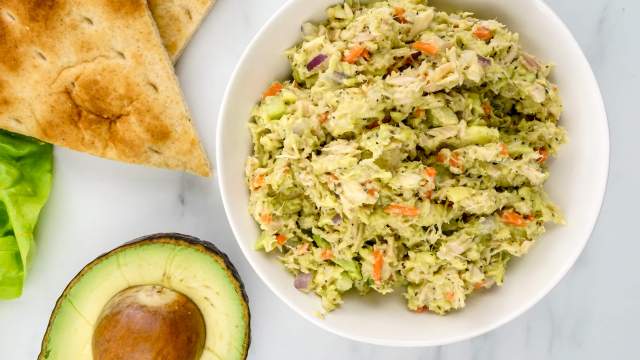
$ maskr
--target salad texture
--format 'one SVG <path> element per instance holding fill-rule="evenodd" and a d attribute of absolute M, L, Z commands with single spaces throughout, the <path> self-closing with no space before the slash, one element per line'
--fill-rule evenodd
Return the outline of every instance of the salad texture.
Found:
<path fill-rule="evenodd" d="M 558 87 L 548 79 L 553 66 L 524 51 L 517 35 L 496 20 L 479 20 L 469 12 L 449 13 L 436 10 L 423 0 L 392 0 L 375 2 L 348 1 L 328 8 L 326 22 L 302 25 L 303 41 L 285 53 L 291 65 L 291 79 L 271 84 L 253 111 L 249 127 L 253 138 L 253 151 L 246 164 L 246 179 L 250 194 L 250 211 L 262 230 L 255 249 L 274 254 L 294 277 L 293 285 L 301 291 L 317 293 L 328 312 L 341 305 L 343 294 L 350 291 L 387 293 L 402 292 L 411 311 L 442 314 L 464 307 L 468 295 L 503 283 L 510 258 L 523 256 L 545 231 L 545 223 L 564 223 L 562 215 L 542 188 L 549 176 L 548 161 L 566 140 L 566 132 L 558 123 L 563 110 Z"/>

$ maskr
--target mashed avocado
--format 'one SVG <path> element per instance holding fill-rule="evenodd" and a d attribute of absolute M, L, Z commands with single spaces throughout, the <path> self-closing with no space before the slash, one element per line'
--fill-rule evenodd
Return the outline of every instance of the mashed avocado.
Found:
<path fill-rule="evenodd" d="M 303 41 L 286 53 L 292 68 L 292 80 L 271 85 L 253 111 L 250 127 L 253 138 L 253 155 L 247 160 L 246 175 L 250 193 L 250 212 L 263 230 L 256 246 L 260 251 L 277 252 L 284 267 L 295 275 L 296 288 L 318 294 L 326 311 L 342 303 L 342 294 L 353 289 L 363 294 L 373 291 L 385 294 L 403 289 L 409 309 L 420 312 L 428 310 L 440 314 L 464 307 L 466 297 L 477 290 L 503 284 L 508 259 L 524 255 L 550 222 L 563 223 L 559 210 L 549 201 L 542 187 L 549 176 L 546 162 L 566 140 L 566 133 L 558 124 L 562 106 L 557 87 L 547 79 L 552 68 L 521 49 L 518 35 L 495 20 L 478 20 L 469 13 L 441 13 L 420 0 L 393 0 L 364 4 L 354 0 L 328 8 L 326 23 L 302 25 Z"/>

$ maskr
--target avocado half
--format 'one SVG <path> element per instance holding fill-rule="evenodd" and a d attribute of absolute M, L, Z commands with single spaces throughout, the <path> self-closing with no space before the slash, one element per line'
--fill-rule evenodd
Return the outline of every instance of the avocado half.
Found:
<path fill-rule="evenodd" d="M 246 359 L 250 341 L 250 314 L 246 292 L 237 271 L 226 255 L 217 249 L 215 245 L 182 234 L 156 234 L 134 240 L 99 257 L 84 267 L 67 286 L 57 302 L 50 319 L 43 341 L 39 359 L 55 360 L 86 359 L 183 359 L 188 360 L 223 359 L 227 360 Z"/>

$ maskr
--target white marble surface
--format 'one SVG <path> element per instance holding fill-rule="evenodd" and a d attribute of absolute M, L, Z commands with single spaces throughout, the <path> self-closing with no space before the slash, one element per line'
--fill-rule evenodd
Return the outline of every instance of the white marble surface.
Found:
<path fill-rule="evenodd" d="M 84 264 L 103 252 L 137 236 L 162 231 L 180 231 L 213 241 L 234 260 L 243 278 L 251 301 L 253 337 L 250 359 L 368 359 L 446 360 L 567 359 L 639 359 L 640 281 L 636 267 L 640 246 L 640 236 L 635 229 L 637 211 L 631 207 L 640 202 L 640 171 L 638 167 L 640 117 L 638 92 L 640 43 L 637 39 L 637 19 L 640 15 L 640 0 L 547 0 L 569 26 L 590 60 L 603 91 L 611 128 L 612 157 L 609 187 L 599 223 L 585 251 L 572 271 L 551 293 L 527 313 L 497 330 L 472 340 L 443 347 L 407 349 L 387 348 L 351 342 L 320 330 L 293 313 L 263 285 L 243 258 L 227 225 L 215 181 L 113 163 L 58 149 L 56 153 L 57 171 L 53 194 L 40 226 L 39 249 L 23 298 L 15 301 L 0 303 L 0 360 L 35 359 L 52 305 L 66 283 Z M 215 121 L 222 93 L 241 52 L 260 27 L 285 0 L 218 0 L 216 7 L 177 68 L 208 153 L 213 155 Z M 210 77 L 204 79 L 197 69 L 205 63 L 211 67 Z M 204 97 L 211 100 L 194 104 L 192 99 Z"/>

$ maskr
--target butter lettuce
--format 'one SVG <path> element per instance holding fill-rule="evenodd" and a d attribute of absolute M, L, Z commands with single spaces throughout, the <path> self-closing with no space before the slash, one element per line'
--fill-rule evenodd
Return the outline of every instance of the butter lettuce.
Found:
<path fill-rule="evenodd" d="M 48 198 L 51 189 L 53 160 L 52 146 L 30 138 L 0 130 L 0 299 L 11 299 L 21 296 L 24 280 L 35 248 L 34 232 L 40 213 Z"/>

